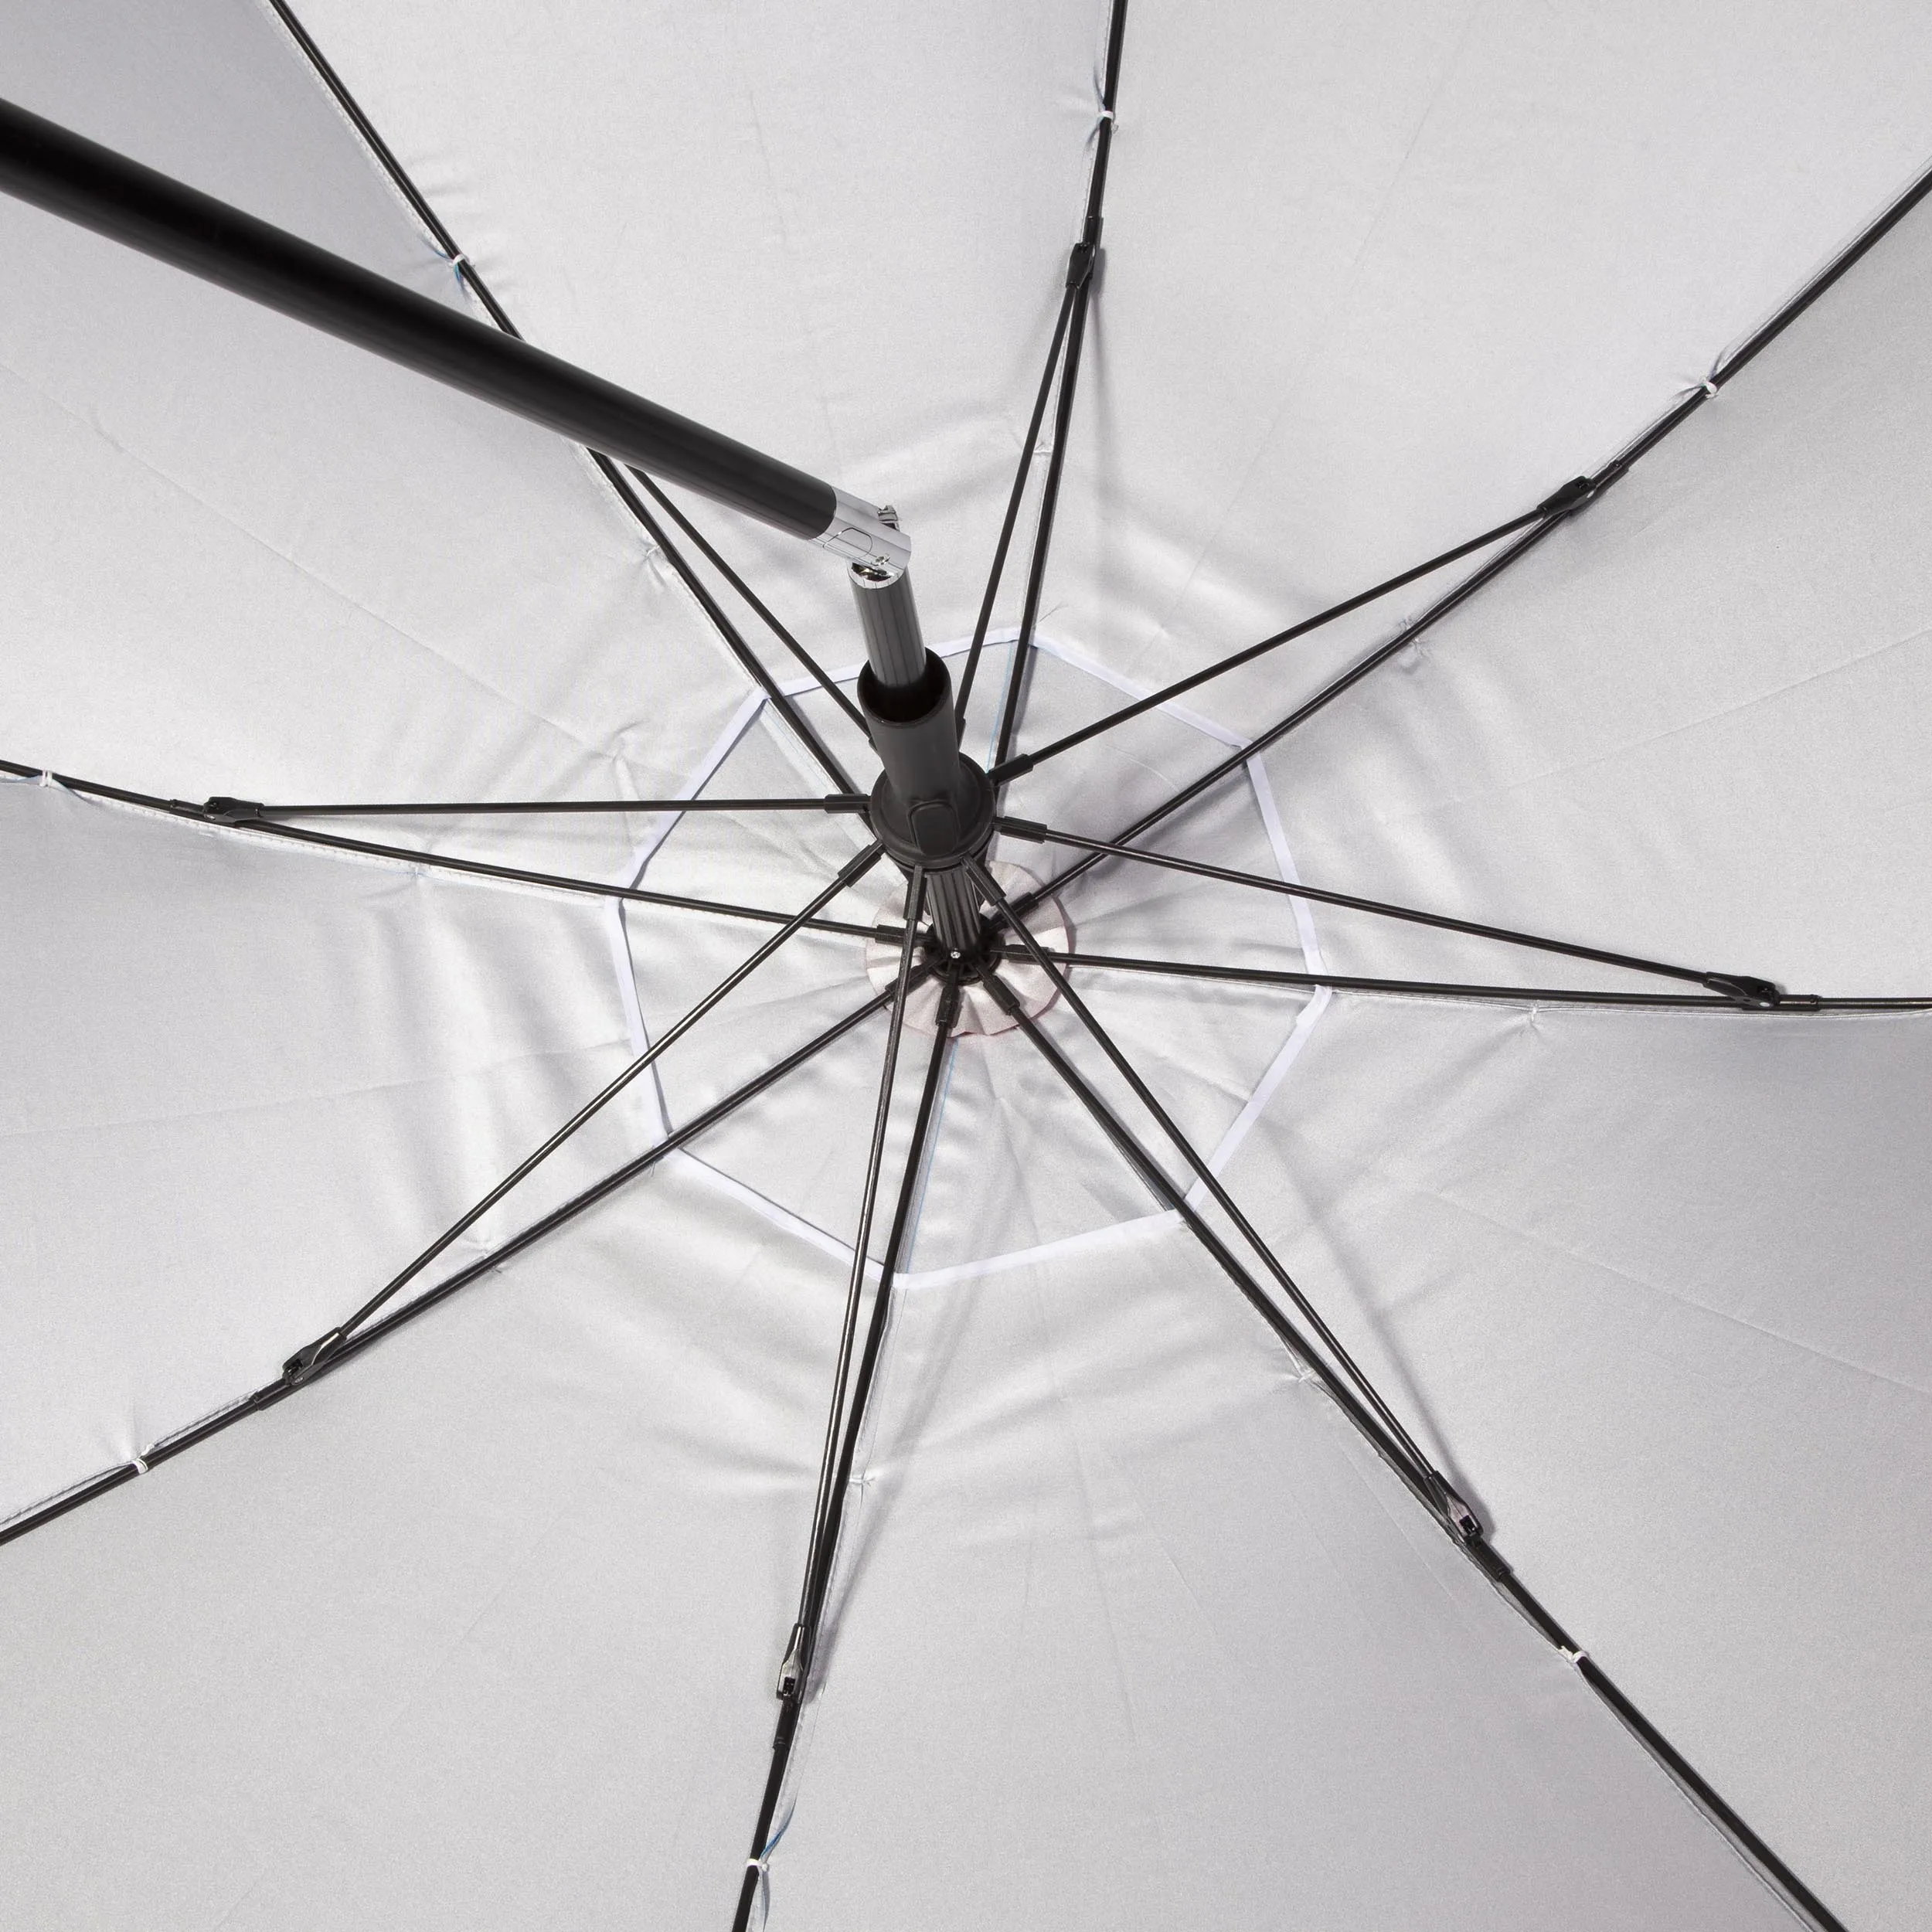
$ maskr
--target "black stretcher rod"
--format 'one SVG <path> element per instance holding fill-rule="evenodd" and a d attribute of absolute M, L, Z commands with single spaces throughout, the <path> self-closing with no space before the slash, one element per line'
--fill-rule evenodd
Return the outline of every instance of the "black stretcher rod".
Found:
<path fill-rule="evenodd" d="M 553 430 L 614 460 L 692 490 L 852 560 L 897 573 L 910 558 L 909 540 L 869 505 L 818 478 L 641 398 L 523 342 L 17 107 L 0 100 L 0 190 Z"/>

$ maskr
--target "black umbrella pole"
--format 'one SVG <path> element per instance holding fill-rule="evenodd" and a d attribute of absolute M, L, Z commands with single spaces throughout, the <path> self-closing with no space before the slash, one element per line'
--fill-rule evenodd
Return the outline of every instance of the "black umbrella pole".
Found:
<path fill-rule="evenodd" d="M 818 478 L 620 388 L 497 329 L 5 101 L 0 101 L 0 189 L 38 207 L 534 422 L 614 460 L 692 490 L 842 556 L 897 571 L 910 558 L 910 542 L 872 507 Z"/>
<path fill-rule="evenodd" d="M 866 640 L 867 665 L 857 681 L 860 706 L 883 770 L 871 797 L 870 815 L 876 835 L 903 869 L 922 871 L 938 942 L 954 960 L 975 958 L 982 945 L 979 896 L 965 874 L 990 842 L 993 823 L 993 791 L 983 770 L 961 754 L 952 686 L 946 665 L 925 648 L 907 573 L 854 563 L 849 573 Z"/>

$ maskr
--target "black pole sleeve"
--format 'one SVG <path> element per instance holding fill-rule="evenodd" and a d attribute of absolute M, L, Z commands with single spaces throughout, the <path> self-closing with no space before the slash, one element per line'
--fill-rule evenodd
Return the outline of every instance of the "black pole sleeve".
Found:
<path fill-rule="evenodd" d="M 548 428 L 606 456 L 692 490 L 801 538 L 818 539 L 832 527 L 839 505 L 834 486 L 646 400 L 515 338 L 12 104 L 0 100 L 0 190 Z"/>

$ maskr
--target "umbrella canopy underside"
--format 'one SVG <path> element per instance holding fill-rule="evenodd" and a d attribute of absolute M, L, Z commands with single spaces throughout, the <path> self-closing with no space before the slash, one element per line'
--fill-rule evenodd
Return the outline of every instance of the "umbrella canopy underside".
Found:
<path fill-rule="evenodd" d="M 1804 1921 L 1777 1872 L 1593 1689 L 1594 1669 L 1694 1766 L 1829 1915 L 1818 1923 L 1907 1932 L 1932 1893 L 1932 208 L 1906 213 L 1757 353 L 1757 333 L 1906 194 L 1932 155 L 1932 19 L 1921 7 L 1758 10 L 1302 1 L 1199 12 L 1136 0 L 1122 68 L 1098 267 L 1031 655 L 1022 656 L 1030 509 L 964 715 L 965 748 L 995 764 L 1009 689 L 1032 753 L 1171 682 L 1463 542 L 1524 519 L 1536 540 L 1292 731 L 1270 729 L 1505 555 L 1512 536 L 1046 759 L 1012 780 L 1006 810 L 1074 839 L 1111 841 L 1216 767 L 1226 775 L 1055 899 L 1076 987 L 1495 1546 L 1572 1634 L 1567 1650 L 1517 1613 L 1285 1348 L 1173 1206 L 1234 1239 L 1044 971 L 1016 962 L 1046 1037 L 1165 1164 L 1151 1184 L 990 1004 L 942 1049 L 930 1133 L 912 1126 L 933 1043 L 904 1036 L 883 1171 L 910 1205 L 814 1668 L 757 1906 L 774 1927 L 1772 1927 Z M 6 1922 L 37 1928 L 716 1925 L 736 1899 L 812 1527 L 887 1019 L 897 874 L 881 866 L 800 931 L 522 1185 L 410 1278 L 389 1333 L 290 1395 L 291 1352 L 338 1323 L 643 1053 L 866 845 L 855 812 L 660 811 L 216 822 L 180 802 L 815 798 L 879 767 L 835 692 L 862 662 L 845 587 L 822 553 L 695 502 L 679 504 L 827 672 L 830 691 L 720 589 L 764 682 L 586 451 L 9 199 L 0 218 L 0 1786 Z M 0 94 L 675 409 L 896 506 L 915 540 L 919 604 L 956 679 L 1066 289 L 1098 126 L 1110 19 L 1100 3 L 850 12 L 813 4 L 379 8 L 363 0 L 16 7 L 0 18 Z M 1333 904 L 1322 891 L 1674 964 L 1689 978 L 1544 951 Z M 1058 878 L 1079 845 L 1002 835 L 1012 891 Z M 1682 416 L 1577 513 L 1533 509 Z M 1822 997 L 1756 1012 L 1698 982 L 1723 973 Z"/>

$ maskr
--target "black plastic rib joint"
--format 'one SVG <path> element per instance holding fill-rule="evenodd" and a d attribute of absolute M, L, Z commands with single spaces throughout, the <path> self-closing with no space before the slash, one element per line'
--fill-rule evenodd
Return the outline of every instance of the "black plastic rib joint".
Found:
<path fill-rule="evenodd" d="M 778 1677 L 775 1694 L 782 1701 L 796 1701 L 802 1689 L 806 1627 L 803 1621 L 794 1624 Z"/>
<path fill-rule="evenodd" d="M 214 822 L 226 825 L 233 825 L 262 819 L 264 808 L 261 802 L 224 796 L 212 797 L 199 806 L 184 803 L 184 809 L 196 812 Z"/>
<path fill-rule="evenodd" d="M 291 1386 L 298 1386 L 312 1376 L 342 1348 L 347 1338 L 344 1331 L 337 1328 L 298 1350 L 283 1364 L 283 1379 Z"/>
<path fill-rule="evenodd" d="M 1080 240 L 1070 250 L 1065 285 L 1069 291 L 1080 288 L 1090 279 L 1097 262 L 1104 217 L 1096 213 L 1087 216 Z"/>
<path fill-rule="evenodd" d="M 1784 1003 L 1787 997 L 1783 988 L 1772 981 L 1745 975 L 1709 973 L 1702 976 L 1700 983 L 1707 989 L 1754 1010 L 1773 1010 Z"/>
<path fill-rule="evenodd" d="M 1570 480 L 1536 507 L 1539 516 L 1553 517 L 1570 514 L 1588 502 L 1599 486 L 1589 477 L 1578 476 Z"/>
<path fill-rule="evenodd" d="M 1430 1484 L 1434 1488 L 1444 1521 L 1454 1535 L 1465 1546 L 1473 1546 L 1486 1541 L 1486 1530 L 1480 1519 L 1439 1471 L 1430 1471 Z"/>

